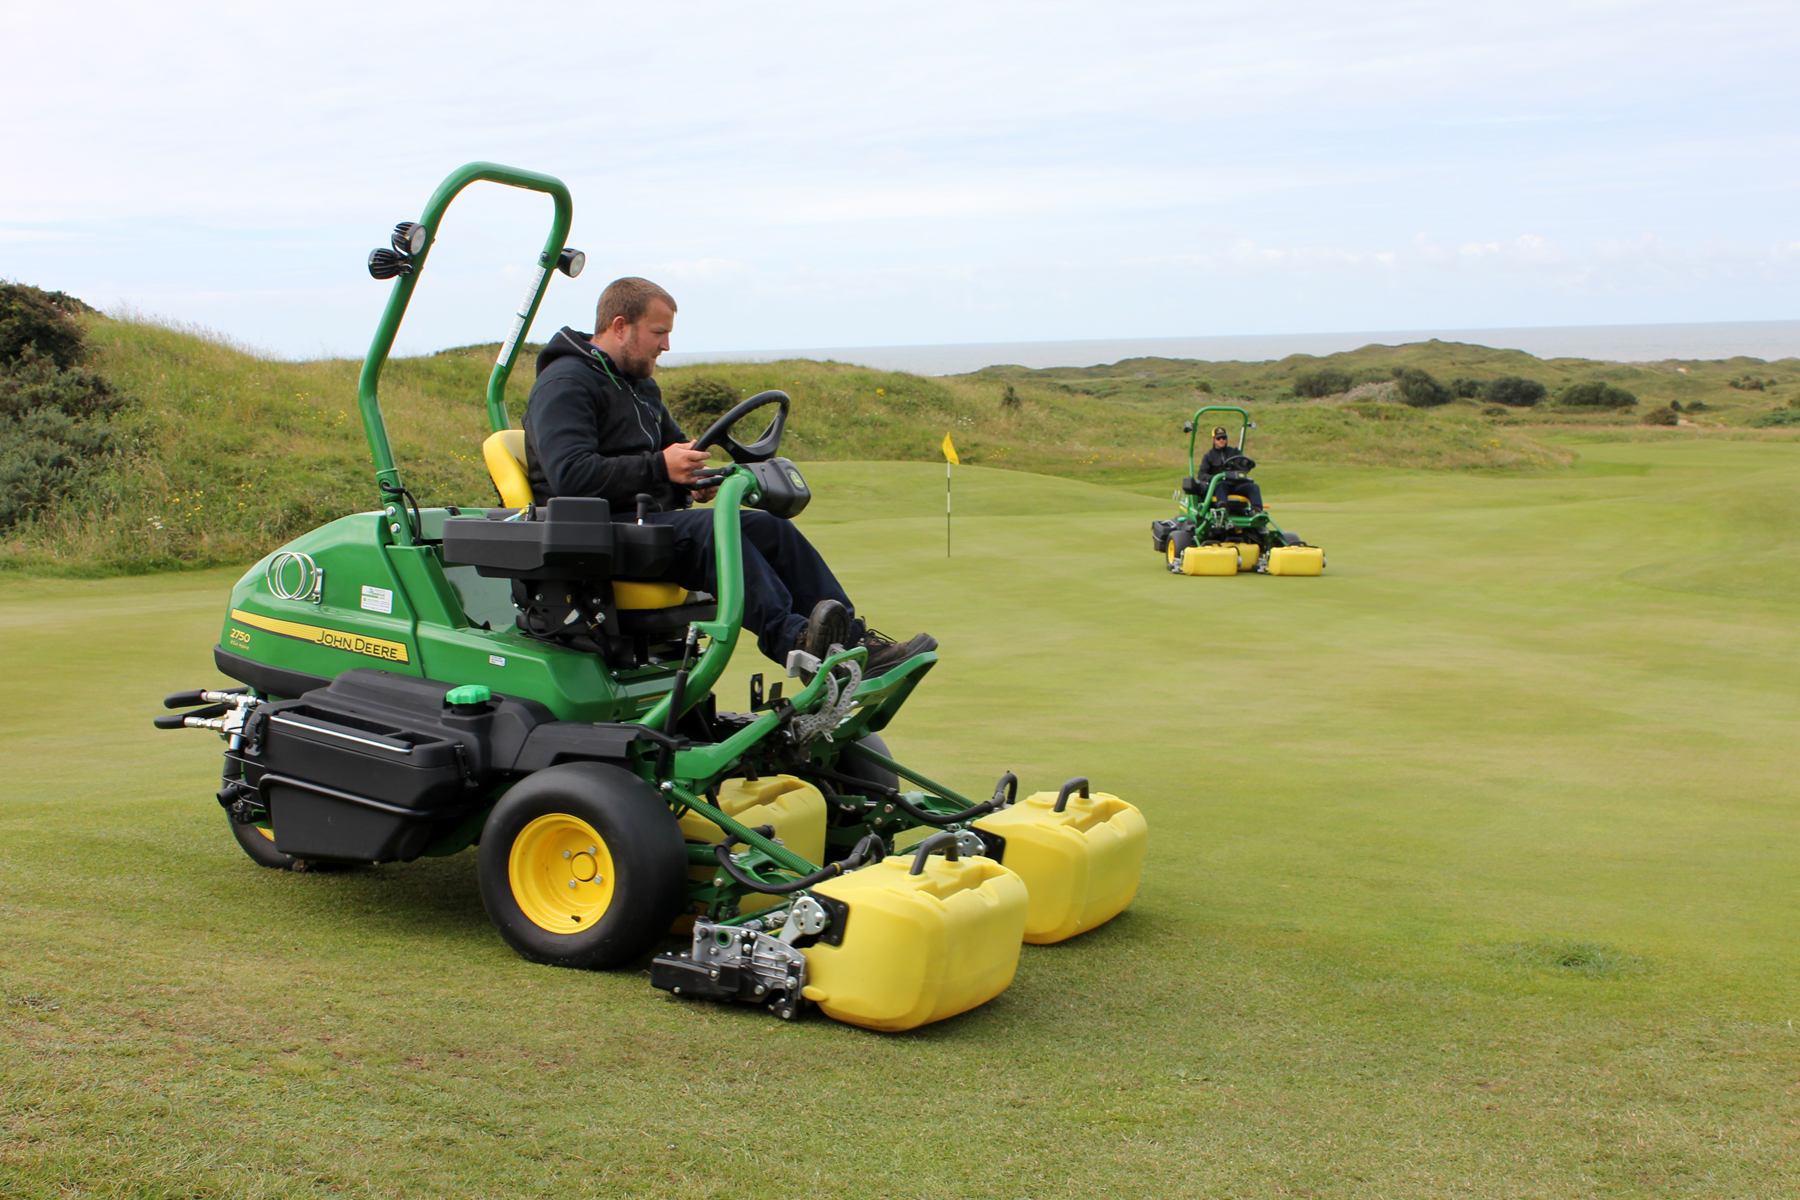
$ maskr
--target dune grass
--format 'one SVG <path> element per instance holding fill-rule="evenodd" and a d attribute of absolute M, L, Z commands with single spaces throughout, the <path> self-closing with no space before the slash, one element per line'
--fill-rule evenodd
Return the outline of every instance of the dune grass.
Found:
<path fill-rule="evenodd" d="M 1035 789 L 1080 772 L 1145 809 L 1153 836 L 1139 899 L 1113 924 L 1058 947 L 1026 947 L 1015 986 L 979 1011 L 899 1037 L 664 998 L 636 971 L 594 975 L 527 966 L 487 927 L 471 855 L 328 875 L 261 872 L 234 848 L 212 797 L 218 744 L 208 734 L 149 730 L 160 694 L 207 681 L 230 570 L 129 579 L 0 579 L 0 640 L 23 702 L 0 736 L 0 1196 L 862 1196 L 1777 1197 L 1800 1171 L 1800 1049 L 1792 959 L 1799 591 L 1792 584 L 1800 461 L 1792 444 L 1661 441 L 1569 444 L 1570 470 L 1474 474 L 1302 465 L 1269 476 L 1275 514 L 1331 555 L 1322 579 L 1169 577 L 1148 549 L 1147 522 L 1171 506 L 1127 488 L 978 468 L 959 471 L 956 557 L 944 558 L 940 466 L 888 462 L 810 465 L 818 499 L 802 520 L 877 626 L 939 635 L 945 657 L 890 732 L 898 754 L 972 791 L 1009 768 Z M 729 708 L 759 665 L 746 650 L 719 689 Z"/>
<path fill-rule="evenodd" d="M 1603 438 L 1796 440 L 1796 428 L 1750 429 L 1745 423 L 1800 395 L 1800 362 L 1622 365 L 1563 360 L 1542 363 L 1519 352 L 1435 343 L 1371 348 L 1318 360 L 1298 356 L 1271 363 L 1211 363 L 1139 358 L 1104 367 L 1034 371 L 1002 367 L 962 376 L 930 378 L 824 361 L 695 365 L 661 373 L 671 398 L 697 379 L 711 379 L 742 395 L 779 387 L 795 397 L 785 450 L 798 461 L 936 461 L 946 431 L 966 462 L 1113 484 L 1179 475 L 1187 458 L 1180 423 L 1204 403 L 1244 404 L 1256 423 L 1251 454 L 1268 470 L 1308 464 L 1512 472 L 1560 472 L 1573 458 L 1558 439 L 1572 431 Z M 355 397 L 359 361 L 269 361 L 204 331 L 95 317 L 86 320 L 94 365 L 139 401 L 124 420 L 133 448 L 106 476 L 42 520 L 0 532 L 0 569 L 78 576 L 189 568 L 252 560 L 308 527 L 377 504 Z M 388 363 L 380 392 L 394 451 L 406 481 L 425 503 L 486 504 L 494 500 L 479 454 L 486 427 L 483 398 L 495 346 L 473 346 Z M 1647 406 L 1679 397 L 1711 405 L 1691 428 L 1651 430 L 1636 425 L 1640 413 L 1575 413 L 1543 408 L 1490 415 L 1472 400 L 1424 411 L 1389 402 L 1294 401 L 1291 387 L 1298 372 L 1326 361 L 1355 371 L 1417 364 L 1445 376 L 1523 371 L 1555 384 L 1591 376 L 1641 389 Z M 535 377 L 529 348 L 508 389 L 516 421 Z M 1732 389 L 1733 380 L 1757 382 L 1760 390 Z"/>

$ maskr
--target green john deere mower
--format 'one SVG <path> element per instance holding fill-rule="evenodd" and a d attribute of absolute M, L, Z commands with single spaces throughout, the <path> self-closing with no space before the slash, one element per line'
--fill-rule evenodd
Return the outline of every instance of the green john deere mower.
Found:
<path fill-rule="evenodd" d="M 232 835 L 255 863 L 282 870 L 318 863 L 399 863 L 476 848 L 482 901 L 503 938 L 528 960 L 599 970 L 638 961 L 671 935 L 679 946 L 652 959 L 651 983 L 683 997 L 752 1002 L 790 1019 L 812 1004 L 836 1019 L 884 1031 L 909 1029 L 980 1005 L 1010 984 L 1023 942 L 1056 943 L 1105 922 L 1127 907 L 1137 888 L 1147 828 L 1136 808 L 1077 779 L 1022 799 L 1009 772 L 986 799 L 973 799 L 891 758 L 881 735 L 938 659 L 928 652 L 870 678 L 863 647 L 788 658 L 793 694 L 754 676 L 745 711 L 723 711 L 713 689 L 740 639 L 744 609 L 739 511 L 748 506 L 791 519 L 811 497 L 800 471 L 777 455 L 791 400 L 775 390 L 742 401 L 696 439 L 732 460 L 714 471 L 718 596 L 694 595 L 664 581 L 674 531 L 580 496 L 533 504 L 503 388 L 553 272 L 578 275 L 584 256 L 565 246 L 572 201 L 558 179 L 480 162 L 458 169 L 368 263 L 373 276 L 396 281 L 361 374 L 359 398 L 382 507 L 336 520 L 278 548 L 233 586 L 214 662 L 243 686 L 171 695 L 158 727 L 214 729 L 227 742 L 219 800 Z M 486 455 L 501 507 L 421 506 L 396 470 L 377 397 L 382 368 L 448 206 L 477 180 L 538 191 L 555 201 L 552 227 L 489 380 Z M 734 437 L 738 422 L 765 408 L 773 418 L 753 442 Z"/>
<path fill-rule="evenodd" d="M 1189 435 L 1189 471 L 1174 496 L 1181 509 L 1175 519 L 1152 521 L 1153 549 L 1164 556 L 1169 571 L 1175 574 L 1213 576 L 1250 572 L 1275 575 L 1320 575 L 1326 565 L 1323 551 L 1280 529 L 1266 510 L 1253 504 L 1249 495 L 1241 494 L 1257 464 L 1246 454 L 1248 431 L 1254 427 L 1246 410 L 1233 406 L 1204 406 L 1183 426 L 1183 432 Z M 1236 443 L 1221 469 L 1202 481 L 1196 450 L 1204 416 L 1210 412 L 1236 414 L 1240 425 Z"/>

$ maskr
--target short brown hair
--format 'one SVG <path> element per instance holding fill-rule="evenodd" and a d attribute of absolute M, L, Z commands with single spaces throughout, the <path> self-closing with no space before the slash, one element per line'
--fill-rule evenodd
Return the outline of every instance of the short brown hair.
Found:
<path fill-rule="evenodd" d="M 611 282 L 600 295 L 597 307 L 595 332 L 599 333 L 609 327 L 614 319 L 622 316 L 628 324 L 635 324 L 640 320 L 653 300 L 662 300 L 674 312 L 677 308 L 676 302 L 668 292 L 658 285 L 642 277 L 624 277 Z"/>

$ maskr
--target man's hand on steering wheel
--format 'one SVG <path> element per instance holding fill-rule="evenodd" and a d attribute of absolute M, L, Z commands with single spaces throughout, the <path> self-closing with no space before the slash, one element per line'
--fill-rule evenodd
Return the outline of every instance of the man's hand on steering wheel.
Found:
<path fill-rule="evenodd" d="M 669 481 L 680 484 L 694 484 L 699 472 L 707 467 L 709 456 L 705 451 L 695 449 L 692 442 L 671 444 L 662 450 Z"/>

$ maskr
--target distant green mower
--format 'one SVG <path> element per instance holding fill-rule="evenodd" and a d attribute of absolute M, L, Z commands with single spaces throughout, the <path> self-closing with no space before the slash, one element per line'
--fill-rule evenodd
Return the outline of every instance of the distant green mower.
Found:
<path fill-rule="evenodd" d="M 1181 508 L 1176 518 L 1151 522 L 1154 550 L 1164 556 L 1170 573 L 1194 576 L 1226 576 L 1246 572 L 1289 576 L 1321 574 L 1326 563 L 1323 551 L 1280 529 L 1266 510 L 1253 507 L 1249 497 L 1234 489 L 1249 481 L 1256 464 L 1245 454 L 1248 430 L 1254 427 L 1245 409 L 1229 406 L 1202 406 L 1182 428 L 1190 436 L 1189 473 L 1174 496 Z M 1241 421 L 1234 454 L 1224 462 L 1225 469 L 1201 485 L 1196 449 L 1204 415 L 1215 412 L 1236 414 Z"/>
<path fill-rule="evenodd" d="M 689 943 L 652 961 L 650 983 L 684 997 L 750 1002 L 792 1019 L 808 1006 L 872 1030 L 906 1030 L 981 1005 L 1011 983 L 1024 941 L 1053 944 L 1108 921 L 1130 903 L 1138 886 L 1147 828 L 1138 810 L 1077 780 L 1021 799 L 1008 772 L 987 800 L 972 800 L 891 759 L 880 735 L 938 657 L 924 653 L 870 679 L 863 647 L 788 658 L 795 694 L 753 676 L 747 712 L 721 712 L 712 691 L 739 639 L 744 611 L 740 505 L 791 519 L 811 498 L 803 476 L 778 453 L 791 399 L 775 390 L 742 401 L 696 439 L 732 458 L 699 486 L 715 486 L 716 598 L 658 580 L 671 558 L 674 529 L 612 512 L 603 498 L 562 497 L 534 504 L 503 387 L 554 270 L 578 275 L 585 257 L 565 247 L 572 202 L 558 179 L 480 162 L 446 178 L 417 222 L 403 222 L 368 262 L 371 275 L 396 281 L 362 372 L 359 401 L 384 508 L 340 518 L 279 548 L 235 583 L 214 660 L 244 687 L 170 695 L 159 728 L 211 728 L 228 742 L 219 799 L 239 846 L 263 867 L 400 862 L 477 848 L 481 898 L 503 939 L 533 962 L 603 969 L 638 961 L 672 930 Z M 400 480 L 377 397 L 379 376 L 448 205 L 476 180 L 529 189 L 554 199 L 555 220 L 488 383 L 486 460 L 504 508 L 421 507 Z M 738 421 L 768 407 L 774 420 L 748 445 L 732 436 Z"/>

